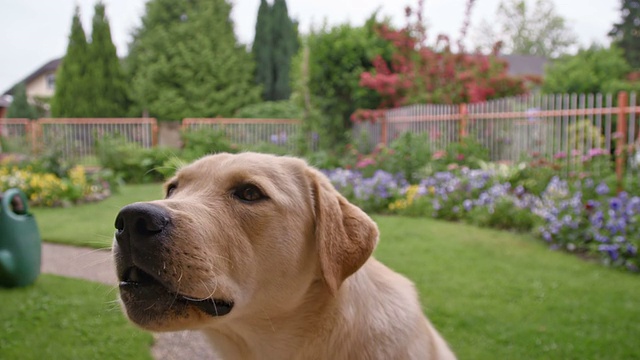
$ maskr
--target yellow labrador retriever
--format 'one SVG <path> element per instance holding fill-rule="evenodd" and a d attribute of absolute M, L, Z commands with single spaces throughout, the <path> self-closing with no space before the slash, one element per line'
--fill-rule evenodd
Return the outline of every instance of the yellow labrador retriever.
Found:
<path fill-rule="evenodd" d="M 386 267 L 371 256 L 378 240 L 378 227 L 366 214 L 339 194 L 324 175 L 299 159 L 251 153 L 221 154 L 205 157 L 179 170 L 176 176 L 166 183 L 166 199 L 128 205 L 117 214 L 115 240 L 113 248 L 122 304 L 129 319 L 142 328 L 153 331 L 202 330 L 223 359 L 452 359 L 454 354 L 423 314 L 414 285 L 409 280 Z"/>

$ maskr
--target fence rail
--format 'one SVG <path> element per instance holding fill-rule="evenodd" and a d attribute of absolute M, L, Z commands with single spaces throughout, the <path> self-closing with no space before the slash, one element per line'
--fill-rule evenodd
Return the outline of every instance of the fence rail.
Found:
<path fill-rule="evenodd" d="M 616 158 L 616 169 L 619 175 L 627 169 L 638 172 L 640 164 L 640 110 L 636 93 L 620 92 L 618 96 L 597 94 L 581 95 L 572 94 L 524 96 L 494 100 L 478 104 L 444 105 L 414 105 L 387 111 L 384 117 L 376 123 L 358 123 L 354 129 L 356 138 L 365 136 L 373 142 L 387 144 L 403 132 L 427 133 L 432 151 L 442 150 L 449 144 L 470 136 L 489 149 L 491 161 L 517 162 L 522 156 L 535 154 L 548 159 L 565 157 L 570 165 L 594 149 L 603 149 Z"/>
<path fill-rule="evenodd" d="M 54 149 L 60 152 L 63 160 L 88 158 L 96 155 L 96 140 L 106 136 L 118 136 L 129 142 L 136 143 L 143 147 L 151 147 L 157 145 L 157 134 L 158 130 L 156 120 L 152 118 L 45 118 L 34 121 L 30 121 L 26 119 L 0 119 L 0 126 L 3 143 L 7 148 L 2 151 L 14 151 L 26 153 L 40 153 L 46 149 Z"/>
<path fill-rule="evenodd" d="M 182 130 L 191 130 L 210 129 L 223 131 L 232 143 L 242 146 L 256 146 L 268 144 L 270 146 L 276 146 L 290 152 L 296 151 L 298 145 L 297 142 L 303 134 L 302 123 L 300 120 L 292 119 L 257 119 L 235 118 L 185 118 L 182 123 Z"/>

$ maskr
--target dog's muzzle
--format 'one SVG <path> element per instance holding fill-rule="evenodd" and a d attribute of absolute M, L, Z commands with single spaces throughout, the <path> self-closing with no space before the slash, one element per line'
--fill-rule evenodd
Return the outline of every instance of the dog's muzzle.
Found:
<path fill-rule="evenodd" d="M 162 251 L 171 241 L 171 234 L 173 227 L 169 211 L 160 206 L 148 203 L 134 203 L 123 208 L 116 217 L 115 224 L 116 230 L 115 237 L 117 247 L 115 253 L 116 268 L 119 280 L 119 287 L 122 294 L 126 293 L 130 297 L 147 302 L 159 301 L 163 298 L 174 298 L 174 305 L 191 305 L 212 316 L 220 316 L 228 314 L 233 307 L 233 302 L 219 299 L 197 299 L 175 292 L 161 279 L 157 275 Z"/>

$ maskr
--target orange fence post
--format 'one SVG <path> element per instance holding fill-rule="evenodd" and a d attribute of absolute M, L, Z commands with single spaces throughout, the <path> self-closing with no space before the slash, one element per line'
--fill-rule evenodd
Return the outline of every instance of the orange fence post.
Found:
<path fill-rule="evenodd" d="M 40 119 L 36 120 L 33 120 L 29 126 L 29 130 L 31 138 L 31 142 L 33 155 L 37 155 L 39 151 L 39 145 L 40 143 L 38 139 L 41 135 L 40 134 L 40 125 L 39 123 Z M 41 142 L 43 140 L 41 139 L 40 139 Z"/>
<path fill-rule="evenodd" d="M 151 118 L 151 122 L 152 140 L 152 147 L 156 147 L 158 143 L 158 136 L 159 130 L 157 122 L 157 119 L 153 118 Z"/>
<path fill-rule="evenodd" d="M 618 117 L 616 127 L 617 138 L 615 155 L 616 173 L 618 186 L 617 190 L 619 192 L 623 190 L 623 178 L 625 170 L 627 152 L 626 147 L 627 128 L 628 94 L 625 92 L 618 92 Z"/>
<path fill-rule="evenodd" d="M 468 114 L 467 105 L 468 104 L 464 103 L 459 105 L 460 120 L 459 127 L 459 136 L 460 140 L 461 140 L 467 137 L 467 128 Z"/>
<path fill-rule="evenodd" d="M 386 146 L 387 145 L 388 133 L 388 124 L 386 114 L 381 118 L 381 140 L 382 144 Z"/>

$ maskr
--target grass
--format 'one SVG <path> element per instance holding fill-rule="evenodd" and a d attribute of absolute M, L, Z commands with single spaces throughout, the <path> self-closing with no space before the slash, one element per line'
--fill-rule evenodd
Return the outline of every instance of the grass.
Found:
<path fill-rule="evenodd" d="M 416 283 L 426 313 L 461 359 L 624 359 L 639 358 L 636 339 L 640 332 L 640 289 L 638 276 L 585 261 L 570 255 L 549 250 L 539 241 L 527 236 L 426 219 L 376 216 L 382 236 L 375 256 L 392 268 L 406 275 Z M 113 221 L 119 208 L 133 201 L 154 199 L 161 196 L 160 185 L 125 186 L 121 193 L 104 202 L 63 209 L 35 209 L 43 238 L 49 241 L 104 247 L 110 246 L 113 232 Z"/>
<path fill-rule="evenodd" d="M 61 243 L 79 246 L 87 246 L 97 248 L 110 248 L 113 239 L 115 218 L 119 210 L 124 206 L 132 202 L 162 198 L 162 188 L 160 184 L 152 184 L 148 185 L 129 185 L 121 187 L 120 191 L 102 202 L 85 204 L 67 208 L 32 208 L 43 240 L 48 242 Z"/>
<path fill-rule="evenodd" d="M 2 336 L 0 336 L 0 358 L 5 359 L 35 360 L 44 359 L 152 359 L 149 349 L 153 340 L 151 335 L 135 328 L 124 317 L 115 300 L 115 290 L 111 287 L 90 282 L 49 275 L 42 275 L 33 286 L 13 289 L 0 289 L 0 324 L 2 324 Z"/>
<path fill-rule="evenodd" d="M 376 252 L 376 258 L 415 281 L 420 292 L 425 311 L 461 359 L 638 359 L 637 337 L 640 333 L 640 279 L 635 275 L 589 263 L 570 255 L 552 251 L 534 239 L 509 233 L 426 219 L 415 219 L 392 217 L 376 217 L 382 233 L 381 242 Z"/>

